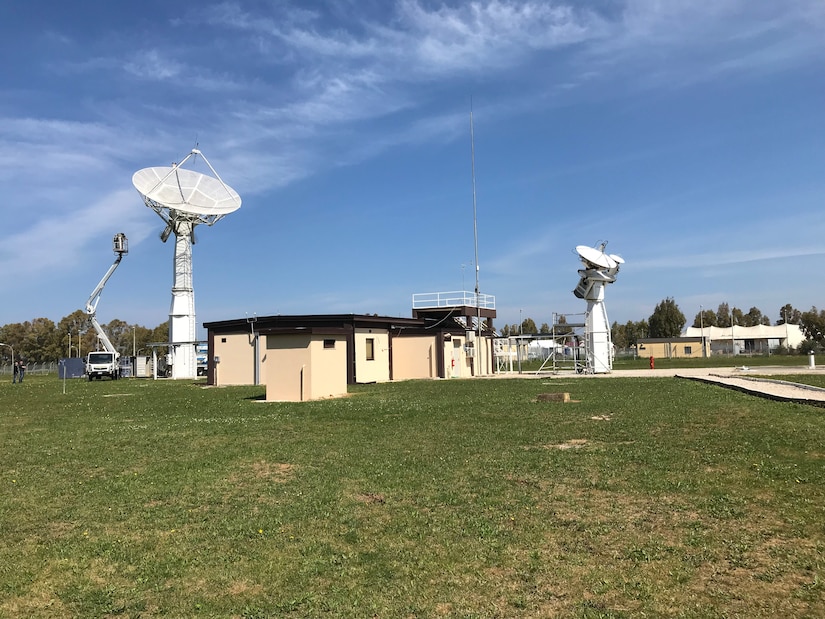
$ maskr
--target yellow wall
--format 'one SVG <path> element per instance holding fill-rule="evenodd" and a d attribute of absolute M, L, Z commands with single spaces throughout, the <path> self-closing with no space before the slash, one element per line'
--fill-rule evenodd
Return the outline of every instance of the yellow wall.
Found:
<path fill-rule="evenodd" d="M 389 370 L 389 335 L 387 330 L 375 329 L 356 329 L 354 337 L 355 351 L 355 361 L 356 383 L 386 382 L 390 379 Z M 374 360 L 367 360 L 367 349 L 366 342 L 368 338 L 373 338 L 374 342 L 373 350 L 374 354 Z"/>
<path fill-rule="evenodd" d="M 266 401 L 303 401 L 305 393 L 308 393 L 309 373 L 308 368 L 311 362 L 309 334 L 266 336 Z"/>
<path fill-rule="evenodd" d="M 434 354 L 435 338 L 430 336 L 393 337 L 393 380 L 404 380 L 409 379 L 432 378 L 436 376 L 436 361 Z"/>
<path fill-rule="evenodd" d="M 702 347 L 700 342 L 680 342 L 677 340 L 670 342 L 645 342 L 640 345 L 645 347 L 638 349 L 638 357 L 647 358 L 651 356 L 655 358 L 702 358 Z M 690 353 L 686 353 L 686 347 L 690 348 Z"/>
<path fill-rule="evenodd" d="M 311 369 L 309 397 L 313 399 L 346 395 L 347 391 L 347 374 L 346 335 L 314 335 L 311 344 L 311 359 L 312 365 Z M 324 348 L 324 340 L 335 340 L 335 348 Z"/>
<path fill-rule="evenodd" d="M 220 362 L 216 367 L 217 376 L 215 381 L 216 385 L 249 385 L 254 384 L 254 346 L 249 333 L 240 333 L 236 334 L 218 335 L 214 338 L 214 355 L 220 357 Z M 260 352 L 265 354 L 265 348 L 261 341 Z M 261 381 L 265 380 L 262 371 Z M 226 342 L 222 342 L 224 338 Z"/>
<path fill-rule="evenodd" d="M 346 374 L 346 339 L 344 335 L 334 335 L 289 334 L 267 336 L 265 369 L 267 401 L 302 401 L 343 395 L 347 393 Z M 334 340 L 334 348 L 324 348 L 324 340 Z"/>

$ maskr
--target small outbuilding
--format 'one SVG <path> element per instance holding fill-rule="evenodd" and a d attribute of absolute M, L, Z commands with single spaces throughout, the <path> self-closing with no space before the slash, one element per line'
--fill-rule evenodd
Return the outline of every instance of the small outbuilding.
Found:
<path fill-rule="evenodd" d="M 433 308 L 414 307 L 414 318 L 404 318 L 362 314 L 294 315 L 247 318 L 206 323 L 208 353 L 207 384 L 214 385 L 266 384 L 266 400 L 300 401 L 344 395 L 349 384 L 379 382 L 395 380 L 479 376 L 493 374 L 492 325 L 496 310 L 462 307 L 442 306 Z"/>
<path fill-rule="evenodd" d="M 702 358 L 710 355 L 709 341 L 699 337 L 676 337 L 672 338 L 642 338 L 637 341 L 637 353 L 639 357 L 670 358 Z"/>

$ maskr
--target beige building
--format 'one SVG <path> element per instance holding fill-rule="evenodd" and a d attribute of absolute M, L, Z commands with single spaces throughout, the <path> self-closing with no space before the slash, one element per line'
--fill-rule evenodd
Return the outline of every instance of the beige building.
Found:
<path fill-rule="evenodd" d="M 700 358 L 710 356 L 710 350 L 709 341 L 700 337 L 676 337 L 674 338 L 646 338 L 637 340 L 637 353 L 639 357 L 670 358 Z M 705 349 L 703 354 L 702 348 L 704 343 Z"/>
<path fill-rule="evenodd" d="M 443 308 L 416 309 L 414 319 L 351 314 L 274 316 L 206 323 L 208 348 L 207 383 L 213 385 L 266 384 L 266 400 L 300 401 L 345 395 L 348 384 L 382 382 L 393 380 L 466 377 L 492 374 L 494 370 L 491 327 L 485 323 L 480 332 L 472 320 L 453 318 L 466 311 L 478 312 L 477 308 Z M 480 315 L 491 325 L 495 310 L 486 310 Z M 468 331 L 467 324 L 474 325 L 476 330 Z"/>

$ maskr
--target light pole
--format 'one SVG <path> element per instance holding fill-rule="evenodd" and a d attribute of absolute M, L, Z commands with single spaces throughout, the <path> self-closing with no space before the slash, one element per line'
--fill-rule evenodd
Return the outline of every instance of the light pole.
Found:
<path fill-rule="evenodd" d="M 700 305 L 700 321 L 701 335 L 702 357 L 704 358 L 706 357 L 705 340 L 704 334 L 703 317 L 703 307 L 704 306 Z"/>
<path fill-rule="evenodd" d="M 6 346 L 10 348 L 11 350 L 11 356 L 12 366 L 14 366 L 15 359 L 13 346 L 9 345 L 11 344 L 0 343 L 0 346 Z M 14 367 L 12 367 L 12 372 L 14 371 Z"/>

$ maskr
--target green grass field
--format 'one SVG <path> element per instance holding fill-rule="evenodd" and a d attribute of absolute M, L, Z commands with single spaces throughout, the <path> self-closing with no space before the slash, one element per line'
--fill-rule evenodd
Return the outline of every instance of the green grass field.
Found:
<path fill-rule="evenodd" d="M 347 398 L 297 404 L 261 402 L 263 387 L 210 388 L 184 381 L 68 381 L 65 385 L 54 376 L 27 377 L 23 385 L 0 382 L 0 487 L 0 617 L 825 617 L 825 410 L 775 402 L 697 382 L 666 378 L 452 380 L 356 386 Z M 575 403 L 537 402 L 538 393 L 568 391 Z"/>

